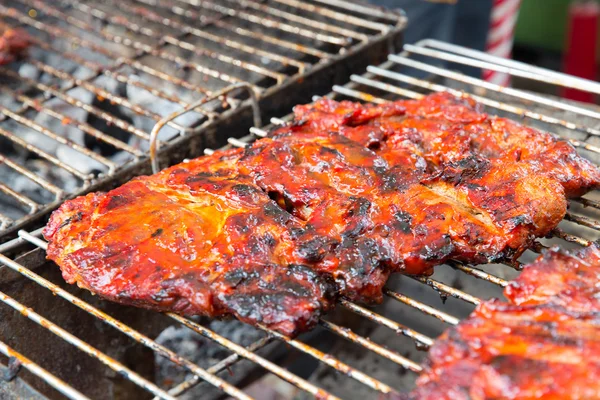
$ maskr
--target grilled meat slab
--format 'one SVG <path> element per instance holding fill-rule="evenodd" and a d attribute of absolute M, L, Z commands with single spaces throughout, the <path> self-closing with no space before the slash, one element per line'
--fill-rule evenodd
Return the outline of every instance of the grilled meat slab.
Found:
<path fill-rule="evenodd" d="M 252 324 L 262 323 L 289 336 L 310 328 L 339 294 L 357 302 L 380 302 L 382 288 L 391 272 L 414 274 L 429 273 L 433 266 L 452 260 L 474 263 L 517 258 L 536 236 L 546 235 L 560 222 L 566 210 L 565 185 L 551 174 L 539 174 L 539 167 L 533 163 L 463 151 L 436 161 L 432 151 L 417 139 L 387 133 L 374 127 L 375 122 L 401 123 L 409 107 L 396 102 L 378 106 L 322 102 L 303 114 L 307 118 L 277 131 L 272 137 L 257 141 L 250 148 L 221 152 L 178 165 L 153 176 L 138 178 L 106 194 L 94 194 L 66 202 L 53 216 L 44 234 L 49 242 L 48 256 L 60 265 L 66 279 L 112 300 L 164 311 L 215 316 L 233 315 Z M 448 123 L 484 123 L 487 117 L 472 106 L 458 104 L 459 111 L 448 111 Z M 448 98 L 448 105 L 437 99 L 436 106 L 456 108 Z"/>
<path fill-rule="evenodd" d="M 283 210 L 247 178 L 231 177 L 227 168 L 218 169 L 219 158 L 204 157 L 198 163 L 209 165 L 218 172 L 195 165 L 202 171 L 194 173 L 184 163 L 152 176 L 137 178 L 108 193 L 94 193 L 65 202 L 52 216 L 43 234 L 49 240 L 48 257 L 60 265 L 65 279 L 113 301 L 163 311 L 172 311 L 187 315 L 203 315 L 217 317 L 231 315 L 251 324 L 260 323 L 290 336 L 310 328 L 331 305 L 335 291 L 330 278 L 309 267 L 293 242 L 296 235 L 310 236 L 309 228 Z M 328 239 L 312 234 L 314 247 Z"/>
<path fill-rule="evenodd" d="M 449 330 L 439 338 L 430 350 L 425 372 L 417 379 L 417 387 L 408 398 L 417 400 L 534 399 L 600 399 L 600 313 L 596 312 L 578 312 L 551 305 L 521 306 L 492 301 L 481 304 L 469 318 Z"/>
<path fill-rule="evenodd" d="M 504 118 L 488 116 L 477 103 L 468 97 L 459 98 L 444 92 L 430 95 L 420 100 L 400 101 L 374 105 L 364 105 L 347 101 L 338 102 L 328 99 L 322 99 L 312 104 L 300 106 L 294 108 L 296 129 L 334 130 L 376 151 L 392 165 L 409 162 L 416 166 L 415 154 L 421 156 L 431 168 L 468 157 L 474 154 L 503 163 L 517 162 L 529 164 L 538 176 L 544 176 L 559 181 L 563 186 L 568 197 L 577 197 L 600 186 L 600 172 L 594 165 L 577 154 L 576 150 L 567 142 Z"/>
<path fill-rule="evenodd" d="M 600 303 L 598 299 L 598 278 L 600 271 L 600 251 L 595 244 L 587 248 L 570 253 L 554 248 L 546 252 L 533 263 L 525 267 L 521 275 L 507 286 L 504 293 L 511 304 L 494 301 L 483 302 L 468 319 L 444 333 L 430 350 L 424 372 L 417 380 L 417 388 L 406 398 L 423 400 L 434 399 L 600 399 Z"/>

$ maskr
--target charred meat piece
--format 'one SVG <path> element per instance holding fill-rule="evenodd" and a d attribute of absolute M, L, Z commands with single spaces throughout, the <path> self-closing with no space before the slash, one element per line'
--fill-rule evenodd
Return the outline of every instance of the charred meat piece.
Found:
<path fill-rule="evenodd" d="M 582 250 L 568 253 L 558 248 L 553 248 L 547 251 L 533 263 L 525 267 L 519 276 L 507 286 L 504 293 L 508 300 L 514 304 L 521 305 L 549 304 L 566 307 L 572 310 L 583 312 L 600 312 L 600 288 L 597 284 L 600 276 L 600 251 L 595 244 Z"/>
<path fill-rule="evenodd" d="M 600 269 L 600 252 L 595 244 L 587 248 L 570 253 L 554 248 L 547 251 L 533 263 L 525 267 L 521 275 L 507 286 L 505 294 L 510 304 L 493 301 L 483 302 L 469 318 L 444 333 L 430 350 L 424 371 L 417 381 L 417 387 L 406 399 L 414 400 L 453 399 L 600 399 L 600 303 L 598 299 L 598 276 Z"/>
<path fill-rule="evenodd" d="M 29 35 L 24 29 L 18 28 L 14 29 L 10 28 L 3 31 L 0 37 L 0 65 L 4 65 L 14 61 L 25 53 L 32 43 L 31 37 Z"/>
<path fill-rule="evenodd" d="M 358 300 L 371 298 L 378 292 L 384 274 L 378 265 L 391 267 L 392 271 L 414 274 L 427 273 L 434 266 L 451 259 L 469 262 L 486 262 L 518 256 L 530 243 L 531 238 L 547 234 L 563 218 L 566 208 L 563 190 L 560 184 L 548 178 L 532 176 L 527 166 L 501 166 L 474 156 L 446 167 L 440 174 L 432 175 L 401 165 L 391 168 L 371 151 L 337 133 L 299 131 L 257 141 L 247 150 L 239 162 L 241 173 L 253 177 L 255 183 L 274 197 L 284 208 L 308 223 L 320 234 L 332 238 L 334 246 L 327 262 L 341 278 L 341 287 L 347 287 L 343 294 Z M 365 292 L 365 286 L 374 289 Z"/>
<path fill-rule="evenodd" d="M 481 304 L 469 318 L 442 335 L 430 350 L 424 373 L 417 379 L 417 388 L 407 397 L 412 400 L 530 399 L 600 399 L 600 335 L 599 331 L 600 318 L 598 312 L 579 312 L 552 305 L 520 306 L 491 301 Z"/>
<path fill-rule="evenodd" d="M 217 168 L 218 164 L 227 164 L 227 155 L 216 158 L 204 157 L 200 162 L 219 170 L 212 173 L 208 167 L 194 174 L 184 163 L 152 176 L 137 178 L 108 193 L 94 193 L 65 202 L 52 216 L 43 234 L 49 240 L 48 257 L 60 265 L 65 279 L 113 301 L 163 311 L 171 311 L 186 315 L 203 315 L 216 317 L 232 315 L 249 324 L 260 323 L 287 335 L 293 335 L 314 325 L 321 314 L 331 307 L 335 292 L 331 279 L 310 266 L 297 249 L 293 238 L 297 235 L 311 235 L 303 223 L 283 210 L 247 178 L 231 176 L 227 167 Z M 313 234 L 314 243 L 326 242 L 326 238 Z"/>
<path fill-rule="evenodd" d="M 411 161 L 410 156 L 417 154 L 427 161 L 430 168 L 476 155 L 506 163 L 519 162 L 530 164 L 536 174 L 557 180 L 562 184 L 568 197 L 576 197 L 600 186 L 600 171 L 591 163 L 578 155 L 575 149 L 567 142 L 504 118 L 487 116 L 477 103 L 467 97 L 458 98 L 448 93 L 435 93 L 417 101 L 400 101 L 378 105 L 366 105 L 345 101 L 339 103 L 329 99 L 323 99 L 312 104 L 295 107 L 295 125 L 276 130 L 273 135 L 290 130 L 318 130 L 323 129 L 336 131 L 376 151 L 392 165 Z"/>

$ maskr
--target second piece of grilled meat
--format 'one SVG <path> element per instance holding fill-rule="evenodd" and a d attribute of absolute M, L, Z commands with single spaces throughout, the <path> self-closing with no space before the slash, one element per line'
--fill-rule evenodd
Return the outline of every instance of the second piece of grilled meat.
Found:
<path fill-rule="evenodd" d="M 505 288 L 505 295 L 510 304 L 493 301 L 484 302 L 464 321 L 446 331 L 430 349 L 424 371 L 417 381 L 417 388 L 406 398 L 413 400 L 532 399 L 600 399 L 600 304 L 598 300 L 598 277 L 600 273 L 600 252 L 596 244 L 586 248 L 571 252 L 553 248 L 544 252 L 534 263 L 524 266 L 523 272 Z"/>
<path fill-rule="evenodd" d="M 481 304 L 470 317 L 442 335 L 430 350 L 424 373 L 417 379 L 417 387 L 408 398 L 412 400 L 474 400 L 497 399 L 529 400 L 538 399 L 558 400 L 569 399 L 600 399 L 600 320 L 598 312 L 579 312 L 552 305 L 520 306 L 493 301 Z"/>

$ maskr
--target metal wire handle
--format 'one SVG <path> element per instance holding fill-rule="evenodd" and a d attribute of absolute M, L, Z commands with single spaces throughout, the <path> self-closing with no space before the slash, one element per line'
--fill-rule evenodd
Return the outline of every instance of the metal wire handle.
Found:
<path fill-rule="evenodd" d="M 247 83 L 237 83 L 226 87 L 210 95 L 188 105 L 180 110 L 169 115 L 158 121 L 153 128 L 150 137 L 149 152 L 153 174 L 159 172 L 159 167 L 157 154 L 159 147 L 158 135 L 160 131 L 166 124 L 183 115 L 207 103 L 238 89 L 244 89 L 248 92 L 253 114 L 253 122 L 255 126 L 262 126 L 260 107 L 257 94 L 251 85 Z"/>

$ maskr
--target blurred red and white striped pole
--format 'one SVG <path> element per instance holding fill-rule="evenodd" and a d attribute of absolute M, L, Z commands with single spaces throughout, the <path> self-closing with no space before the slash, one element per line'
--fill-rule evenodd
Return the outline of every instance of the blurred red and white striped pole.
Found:
<path fill-rule="evenodd" d="M 492 8 L 490 23 L 490 28 L 487 39 L 486 50 L 488 54 L 504 58 L 511 58 L 514 38 L 514 32 L 518 16 L 521 0 L 494 0 Z M 489 82 L 504 86 L 510 86 L 510 75 L 505 73 L 495 71 L 483 70 L 483 79 Z"/>

